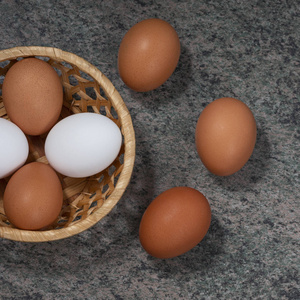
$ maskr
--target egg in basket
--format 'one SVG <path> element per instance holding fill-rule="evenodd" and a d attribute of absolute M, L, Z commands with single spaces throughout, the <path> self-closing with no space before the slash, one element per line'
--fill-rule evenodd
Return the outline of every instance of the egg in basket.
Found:
<path fill-rule="evenodd" d="M 0 118 L 8 120 L 10 124 L 16 124 L 23 132 L 28 142 L 28 154 L 23 166 L 0 179 L 0 237 L 13 240 L 31 242 L 41 242 L 62 239 L 79 233 L 91 227 L 109 213 L 121 198 L 130 181 L 135 159 L 135 139 L 133 126 L 129 112 L 121 96 L 108 79 L 93 65 L 76 55 L 56 48 L 44 47 L 18 47 L 0 51 Z M 38 229 L 21 229 L 13 224 L 5 213 L 4 195 L 9 193 L 8 189 L 10 181 L 17 176 L 23 167 L 40 164 L 49 167 L 55 172 L 62 188 L 62 203 L 57 217 L 54 222 L 44 228 Z M 14 65 L 29 58 L 38 60 L 50 66 L 58 74 L 62 87 L 62 100 L 57 100 L 58 104 L 53 101 L 41 101 L 38 122 L 51 124 L 42 129 L 42 125 L 34 126 L 32 119 L 34 114 L 30 112 L 30 103 L 13 105 L 12 101 L 7 102 L 9 92 L 2 90 L 5 77 Z M 15 180 L 15 186 L 12 190 L 20 189 L 19 195 L 26 192 L 25 180 Z M 42 85 L 43 94 L 52 93 L 51 84 L 47 80 L 48 84 Z M 14 110 L 17 106 L 22 108 L 16 119 L 21 120 L 20 125 L 14 118 Z M 36 178 L 42 178 L 38 169 L 33 169 Z M 5 136 L 0 134 L 2 145 L 6 145 Z M 30 210 L 29 203 L 19 211 Z M 32 94 L 32 99 L 40 96 Z M 13 94 L 19 92 L 10 89 Z M 47 177 L 50 185 L 51 176 Z M 60 98 L 59 93 L 54 99 Z M 5 165 L 3 156 L 1 162 Z M 8 85 L 3 87 L 7 90 Z"/>

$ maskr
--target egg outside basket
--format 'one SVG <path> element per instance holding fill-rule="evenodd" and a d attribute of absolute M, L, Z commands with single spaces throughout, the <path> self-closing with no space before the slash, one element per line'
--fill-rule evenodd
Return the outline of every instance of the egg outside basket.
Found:
<path fill-rule="evenodd" d="M 48 62 L 59 73 L 64 90 L 64 100 L 61 118 L 74 113 L 90 112 L 106 115 L 118 125 L 122 133 L 123 141 L 119 155 L 109 167 L 96 175 L 85 178 L 71 178 L 58 174 L 62 182 L 64 197 L 64 203 L 60 214 L 54 225 L 46 230 L 35 231 L 21 230 L 13 227 L 6 218 L 3 206 L 3 194 L 8 178 L 0 179 L 0 237 L 12 240 L 27 242 L 41 242 L 62 239 L 78 234 L 94 225 L 110 212 L 120 199 L 129 183 L 135 161 L 135 136 L 131 118 L 128 110 L 120 95 L 109 80 L 93 65 L 76 55 L 56 48 L 46 47 L 17 47 L 0 51 L 0 89 L 2 89 L 3 80 L 10 67 L 19 60 L 28 57 L 35 57 Z M 29 155 L 26 163 L 36 161 L 48 163 L 44 153 L 45 136 L 27 137 L 29 142 Z M 0 117 L 8 119 L 2 100 L 2 91 L 0 97 Z"/>

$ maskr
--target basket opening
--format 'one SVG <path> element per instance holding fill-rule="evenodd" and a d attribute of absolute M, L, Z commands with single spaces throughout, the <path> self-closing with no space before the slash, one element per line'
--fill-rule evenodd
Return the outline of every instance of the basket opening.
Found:
<path fill-rule="evenodd" d="M 81 97 L 76 93 L 74 94 L 72 94 L 73 100 L 77 100 L 77 101 L 81 100 Z"/>
<path fill-rule="evenodd" d="M 52 66 L 59 76 L 60 78 L 62 75 L 62 74 L 61 70 L 57 68 L 53 65 Z"/>
<path fill-rule="evenodd" d="M 119 160 L 122 166 L 124 162 L 124 153 L 122 153 L 121 155 L 120 153 Z M 122 135 L 122 139 L 125 139 L 123 137 Z M 124 144 L 124 143 L 125 142 L 121 143 Z"/>
<path fill-rule="evenodd" d="M 78 84 L 78 82 L 77 77 L 76 79 L 73 75 L 69 75 L 71 76 L 68 76 L 69 82 L 72 86 L 77 86 Z"/>
<path fill-rule="evenodd" d="M 101 114 L 106 116 L 106 110 L 104 106 L 101 106 L 99 111 Z"/>
<path fill-rule="evenodd" d="M 1 61 L 0 64 L 0 68 L 3 68 L 9 64 L 11 62 L 8 60 L 4 60 L 6 61 Z"/>
<path fill-rule="evenodd" d="M 94 87 L 86 87 L 85 90 L 87 95 L 93 99 L 96 100 L 97 98 L 97 97 Z"/>
<path fill-rule="evenodd" d="M 66 68 L 69 69 L 73 69 L 73 66 L 70 64 L 64 61 L 61 61 L 60 64 Z"/>
<path fill-rule="evenodd" d="M 16 62 L 20 60 L 21 59 L 15 59 L 10 61 L 6 60 L 0 62 L 0 76 L 3 77 L 3 81 L 4 79 L 4 77 L 8 71 L 10 67 L 16 63 Z"/>
<path fill-rule="evenodd" d="M 110 177 L 112 176 L 116 169 L 115 165 L 111 165 L 108 170 L 108 173 Z"/>
<path fill-rule="evenodd" d="M 112 105 L 110 112 L 112 116 L 114 119 L 118 119 L 118 115 L 113 106 Z"/>
<path fill-rule="evenodd" d="M 102 189 L 102 193 L 105 194 L 107 193 L 109 189 L 109 185 L 107 184 L 105 185 L 104 185 Z"/>
<path fill-rule="evenodd" d="M 91 76 L 84 72 L 80 70 L 79 69 L 79 73 L 82 78 L 88 81 L 93 82 L 95 81 L 94 78 L 91 77 Z"/>
<path fill-rule="evenodd" d="M 48 57 L 42 56 L 35 56 L 35 58 L 42 60 L 46 62 L 49 62 L 50 59 Z"/>
<path fill-rule="evenodd" d="M 78 101 L 82 99 L 81 98 L 77 93 L 73 93 L 75 94 L 72 94 L 73 99 Z"/>

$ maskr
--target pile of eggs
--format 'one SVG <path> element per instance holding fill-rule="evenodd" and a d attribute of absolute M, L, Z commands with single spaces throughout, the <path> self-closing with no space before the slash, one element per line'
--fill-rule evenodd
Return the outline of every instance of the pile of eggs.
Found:
<path fill-rule="evenodd" d="M 158 258 L 171 258 L 182 254 L 188 251 L 198 244 L 205 236 L 210 226 L 211 218 L 211 209 L 208 201 L 202 193 L 190 187 L 174 187 L 164 192 L 152 201 L 143 215 L 140 223 L 139 234 L 141 245 L 151 255 Z M 256 124 L 253 114 L 246 104 L 239 100 L 231 98 L 220 98 L 207 105 L 200 115 L 195 130 L 195 142 L 197 151 L 201 160 L 207 169 L 212 173 L 219 176 L 227 176 L 233 174 L 241 169 L 249 159 L 254 149 L 256 138 Z M 125 35 L 120 45 L 118 60 L 119 72 L 122 79 L 129 88 L 139 92 L 144 92 L 152 90 L 163 84 L 171 75 L 178 64 L 180 53 L 180 44 L 178 36 L 174 28 L 167 22 L 157 19 L 148 19 L 135 24 Z"/>
<path fill-rule="evenodd" d="M 28 58 L 17 63 L 8 71 L 3 84 L 3 99 L 8 115 L 13 123 L 0 119 L 0 139 L 5 142 L 6 150 L 0 149 L 1 178 L 13 174 L 7 185 L 4 195 L 4 208 L 8 218 L 14 225 L 20 228 L 33 230 L 44 228 L 53 222 L 59 213 L 62 203 L 62 191 L 56 172 L 72 177 L 83 177 L 92 175 L 106 168 L 116 157 L 120 149 L 122 137 L 119 128 L 109 119 L 101 115 L 86 113 L 69 116 L 57 123 L 62 104 L 62 89 L 58 76 L 50 65 L 40 60 Z M 180 186 L 167 190 L 154 199 L 145 211 L 140 222 L 139 235 L 141 245 L 151 255 L 158 258 L 170 258 L 183 254 L 197 245 L 205 236 L 210 226 L 211 218 L 211 210 L 207 198 L 200 192 L 192 188 Z M 195 143 L 198 154 L 205 167 L 212 173 L 219 176 L 228 176 L 238 171 L 246 164 L 253 152 L 256 140 L 256 124 L 253 114 L 246 104 L 237 99 L 225 97 L 211 102 L 200 114 L 195 130 Z M 129 88 L 138 92 L 145 92 L 155 89 L 164 83 L 173 73 L 178 63 L 180 55 L 180 41 L 174 28 L 168 22 L 158 19 L 148 19 L 135 24 L 125 35 L 120 44 L 118 56 L 118 66 L 120 77 Z M 24 134 L 33 135 L 43 134 L 48 131 L 45 146 L 45 152 L 49 165 L 38 163 L 31 163 L 21 167 L 25 163 L 28 153 L 28 145 Z M 102 138 L 110 141 L 103 147 L 100 142 Z M 98 139 L 93 138 L 97 132 Z"/>
<path fill-rule="evenodd" d="M 3 81 L 2 92 L 3 103 L 10 121 L 0 117 L 0 139 L 3 143 L 0 149 L 0 178 L 6 178 L 7 182 L 3 196 L 3 206 L 5 214 L 11 224 L 18 228 L 26 230 L 37 230 L 46 229 L 58 219 L 63 203 L 63 189 L 60 181 L 59 174 L 70 177 L 78 178 L 92 176 L 107 168 L 115 159 L 118 155 L 122 144 L 122 135 L 118 126 L 106 116 L 94 113 L 83 113 L 70 115 L 61 120 L 59 119 L 63 104 L 63 88 L 57 72 L 46 62 L 37 58 L 25 58 L 15 63 L 8 71 Z M 28 137 L 46 135 L 44 150 L 48 164 L 41 162 L 28 162 L 29 146 Z"/>

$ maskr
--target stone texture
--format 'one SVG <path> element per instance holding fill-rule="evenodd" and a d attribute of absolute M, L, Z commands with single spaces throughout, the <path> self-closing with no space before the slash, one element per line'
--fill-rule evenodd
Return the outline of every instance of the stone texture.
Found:
<path fill-rule="evenodd" d="M 74 237 L 54 242 L 34 244 L 0 240 L 0 299 L 7 299 L 300 299 L 299 276 L 299 196 L 300 112 L 299 57 L 300 37 L 300 6 L 297 0 L 265 1 L 232 0 L 224 1 L 97 1 L 93 0 L 37 1 L 0 0 L 1 19 L 0 24 L 0 49 L 26 45 L 52 46 L 74 53 L 86 59 L 100 69 L 113 83 L 124 99 L 131 114 L 135 129 L 137 146 L 136 162 L 131 182 L 122 199 L 110 214 L 94 227 Z M 164 190 L 179 185 L 194 187 L 208 197 L 212 210 L 212 223 L 207 235 L 201 243 L 189 252 L 175 259 L 159 260 L 148 256 L 139 244 L 138 229 L 142 214 L 151 201 Z M 194 131 L 199 114 L 210 101 L 223 96 L 235 97 L 245 102 L 254 113 L 258 128 L 258 138 L 252 157 L 242 170 L 232 176 L 223 178 L 208 174 L 197 155 L 194 142 Z M 117 68 L 118 47 L 126 31 L 137 22 L 150 17 L 159 17 L 171 23 L 179 34 L 182 50 L 178 67 L 168 81 L 155 91 L 140 94 L 129 90 L 120 79 Z"/>

